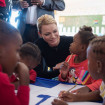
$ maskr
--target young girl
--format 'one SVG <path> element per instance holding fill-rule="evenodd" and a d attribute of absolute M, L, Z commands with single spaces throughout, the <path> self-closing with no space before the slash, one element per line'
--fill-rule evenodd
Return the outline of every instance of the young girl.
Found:
<path fill-rule="evenodd" d="M 100 87 L 100 94 L 104 101 L 103 100 L 103 105 L 105 105 L 105 36 L 101 36 L 103 37 L 99 37 L 93 40 L 90 44 L 87 50 L 88 65 L 89 71 L 89 72 L 93 78 L 97 80 L 98 79 L 102 79 L 103 80 Z"/>
<path fill-rule="evenodd" d="M 71 53 L 73 53 L 73 55 L 69 55 L 66 59 L 66 60 L 60 70 L 59 80 L 62 81 L 73 83 L 77 82 L 75 83 L 80 84 L 89 84 L 93 82 L 94 82 L 94 81 L 90 75 L 88 71 L 88 61 L 86 57 L 86 51 L 90 40 L 94 38 L 95 36 L 92 34 L 90 29 L 92 28 L 90 27 L 85 27 L 83 31 L 82 29 L 84 28 L 81 28 L 79 32 L 74 36 L 73 42 L 70 46 L 70 48 L 69 48 Z"/>
<path fill-rule="evenodd" d="M 100 92 L 98 91 L 91 92 L 84 94 L 86 93 L 82 94 L 76 94 L 78 95 L 74 94 L 68 93 L 63 93 L 61 99 L 62 97 L 62 100 L 68 101 L 72 100 L 75 95 L 75 99 L 77 99 L 74 101 L 97 101 L 101 99 L 102 96 L 103 100 L 103 105 L 105 105 L 105 74 L 104 76 L 105 72 L 105 36 L 101 36 L 99 37 L 98 37 L 92 40 L 92 41 L 88 47 L 87 51 L 88 65 L 88 69 L 90 74 L 93 78 L 97 80 L 97 79 L 101 79 L 103 80 L 100 87 Z M 54 105 L 59 105 L 58 103 L 60 103 L 60 105 L 62 104 L 62 105 L 66 105 L 66 103 L 64 101 L 58 100 L 55 99 L 52 103 Z"/>
<path fill-rule="evenodd" d="M 21 35 L 19 33 L 14 27 L 7 23 L 0 20 L 0 104 L 3 105 L 28 105 L 29 103 L 29 72 L 28 68 L 22 63 L 17 61 L 20 59 L 19 54 L 20 47 L 22 43 Z M 9 78 L 12 74 L 14 71 L 18 73 L 20 81 L 20 85 L 19 85 L 17 94 L 15 94 L 14 89 L 15 89 L 13 84 L 11 84 Z"/>
<path fill-rule="evenodd" d="M 30 83 L 34 83 L 36 79 L 37 75 L 34 69 L 33 71 L 33 67 L 34 68 L 40 63 L 41 57 L 40 51 L 38 47 L 36 47 L 38 46 L 30 42 L 27 43 L 23 44 L 20 49 L 20 62 L 22 62 L 27 65 L 27 66 L 29 69 L 30 79 Z M 15 84 L 17 90 L 18 84 L 19 83 L 17 83 L 19 78 L 18 77 L 15 72 L 14 74 L 13 72 L 13 74 L 10 79 L 10 81 L 14 84 Z"/>

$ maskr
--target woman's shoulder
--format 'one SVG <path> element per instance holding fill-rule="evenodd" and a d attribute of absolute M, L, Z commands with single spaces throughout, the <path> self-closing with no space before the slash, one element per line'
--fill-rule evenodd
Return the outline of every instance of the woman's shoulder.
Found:
<path fill-rule="evenodd" d="M 44 39 L 43 38 L 39 38 L 36 42 L 35 40 L 35 44 L 38 46 L 43 46 L 48 44 L 44 41 Z"/>
<path fill-rule="evenodd" d="M 43 38 L 39 38 L 39 39 L 35 41 L 35 44 L 40 44 L 40 43 L 44 42 Z"/>

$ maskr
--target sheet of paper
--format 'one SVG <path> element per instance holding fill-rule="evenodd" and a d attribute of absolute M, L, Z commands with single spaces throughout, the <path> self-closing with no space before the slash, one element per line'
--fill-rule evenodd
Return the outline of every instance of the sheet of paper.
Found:
<path fill-rule="evenodd" d="M 61 84 L 61 83 L 57 85 L 49 90 L 47 90 L 44 94 L 50 95 L 56 97 L 58 97 L 59 92 L 63 90 L 67 91 L 69 89 L 73 87 L 74 85 Z M 76 87 L 71 90 L 73 90 L 79 88 L 84 86 L 78 85 Z"/>
<path fill-rule="evenodd" d="M 43 87 L 32 85 L 30 85 L 30 97 L 33 93 L 34 96 L 38 96 L 40 94 L 46 94 L 46 91 L 50 91 L 50 88 Z"/>
<path fill-rule="evenodd" d="M 58 95 L 61 90 L 67 90 L 73 87 L 75 85 L 71 85 L 61 84 L 61 83 L 56 86 L 52 88 L 48 88 L 32 85 L 30 85 L 30 100 L 29 105 L 51 105 L 51 102 L 56 98 L 57 98 Z M 69 102 L 68 105 L 102 105 L 102 103 L 90 102 Z M 78 85 L 73 89 L 76 89 L 81 87 L 83 86 Z"/>

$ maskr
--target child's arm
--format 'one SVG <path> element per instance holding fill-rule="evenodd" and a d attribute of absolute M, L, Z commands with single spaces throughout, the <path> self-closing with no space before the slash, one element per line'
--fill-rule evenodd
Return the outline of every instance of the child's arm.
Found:
<path fill-rule="evenodd" d="M 22 85 L 25 86 L 23 85 L 28 86 L 29 84 L 29 70 L 25 64 L 21 62 L 20 61 L 17 65 L 16 70 L 18 74 L 19 78 L 20 85 Z"/>
<path fill-rule="evenodd" d="M 103 99 L 100 97 L 100 93 L 98 89 L 97 91 L 89 92 L 90 93 L 78 94 L 73 94 L 69 92 L 66 92 L 62 93 L 62 96 L 60 96 L 61 99 L 65 101 L 72 102 L 85 101 L 98 101 Z"/>
<path fill-rule="evenodd" d="M 86 87 L 82 87 L 78 89 L 71 91 L 71 93 L 77 93 L 75 94 L 82 93 L 80 94 L 84 93 L 82 94 L 86 93 L 91 92 L 91 89 L 89 87 L 85 86 Z"/>
<path fill-rule="evenodd" d="M 60 68 L 59 80 L 61 81 L 65 80 L 64 81 L 68 78 L 67 77 L 69 70 L 69 66 L 68 62 L 64 62 L 62 65 L 61 70 Z"/>
<path fill-rule="evenodd" d="M 84 87 L 71 91 L 73 93 L 85 93 L 97 90 L 99 90 L 99 88 L 101 84 L 102 80 L 100 79 L 98 80 L 97 80 L 91 84 L 87 85 Z"/>
<path fill-rule="evenodd" d="M 17 66 L 17 68 L 20 70 L 18 70 L 20 74 L 19 73 L 20 79 L 20 85 L 18 89 L 17 96 L 14 91 L 15 89 L 14 85 L 10 83 L 10 81 L 7 75 L 3 73 L 0 73 L 0 104 L 3 105 L 28 105 L 29 103 L 29 85 L 28 87 L 29 83 L 29 71 L 27 67 L 22 63 L 19 63 Z"/>
<path fill-rule="evenodd" d="M 19 62 L 16 69 L 19 76 L 19 85 L 17 95 L 18 100 L 20 101 L 21 105 L 28 105 L 29 103 L 29 70 L 25 64 L 21 62 Z"/>

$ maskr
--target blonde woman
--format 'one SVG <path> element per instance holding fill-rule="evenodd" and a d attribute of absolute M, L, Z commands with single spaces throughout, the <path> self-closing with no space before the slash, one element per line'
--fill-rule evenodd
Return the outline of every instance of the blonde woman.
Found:
<path fill-rule="evenodd" d="M 73 38 L 71 37 L 64 36 L 60 36 L 59 33 L 56 20 L 50 15 L 46 15 L 48 14 L 44 15 L 43 15 L 39 18 L 38 19 L 37 25 L 38 29 L 38 34 L 39 34 L 41 38 L 40 39 L 36 41 L 36 43 L 40 49 L 42 54 L 42 56 L 45 60 L 45 62 L 47 65 L 47 66 L 51 68 L 50 72 L 49 72 L 46 70 L 42 71 L 42 69 L 39 70 L 38 68 L 37 72 L 38 76 L 46 78 L 53 78 L 59 75 L 59 70 L 58 70 L 60 67 L 62 63 L 70 53 L 69 51 L 69 47 L 73 40 Z"/>

